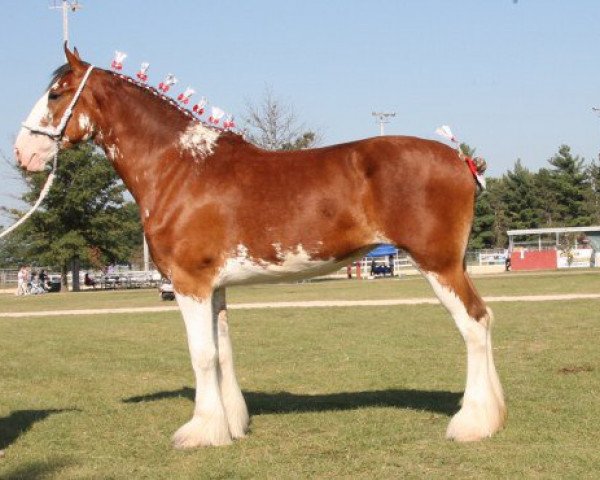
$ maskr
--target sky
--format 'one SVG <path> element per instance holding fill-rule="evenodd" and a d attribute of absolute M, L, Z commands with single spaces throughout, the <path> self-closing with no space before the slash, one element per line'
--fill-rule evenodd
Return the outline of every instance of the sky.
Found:
<path fill-rule="evenodd" d="M 78 47 L 83 60 L 108 69 L 115 49 L 128 53 L 123 72 L 134 75 L 142 61 L 150 62 L 150 83 L 156 85 L 171 71 L 180 79 L 175 94 L 189 86 L 239 119 L 243 116 L 248 102 L 258 104 L 268 86 L 281 101 L 293 106 L 302 122 L 321 133 L 323 146 L 378 135 L 372 111 L 396 111 L 396 116 L 386 127 L 386 134 L 437 138 L 433 131 L 443 123 L 451 126 L 456 136 L 487 159 L 489 176 L 501 176 L 519 159 L 529 169 L 538 170 L 565 143 L 588 161 L 597 158 L 600 147 L 600 118 L 591 109 L 600 105 L 598 47 L 600 43 L 600 0 L 461 0 L 262 0 L 228 1 L 182 0 L 167 2 L 144 0 L 82 0 L 83 8 L 70 16 L 70 44 Z M 6 160 L 0 161 L 0 206 L 14 206 L 23 186 L 9 164 L 13 161 L 12 144 L 20 125 L 47 85 L 52 71 L 64 61 L 62 50 L 62 23 L 60 11 L 48 9 L 52 0 L 3 0 L 0 21 L 0 106 L 0 151 Z"/>

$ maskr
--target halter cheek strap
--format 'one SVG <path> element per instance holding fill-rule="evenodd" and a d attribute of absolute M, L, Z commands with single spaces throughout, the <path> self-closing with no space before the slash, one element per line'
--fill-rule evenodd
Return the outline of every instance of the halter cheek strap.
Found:
<path fill-rule="evenodd" d="M 90 64 L 77 90 L 68 107 L 63 114 L 60 123 L 55 127 L 30 126 L 23 122 L 22 126 L 34 134 L 40 134 L 48 136 L 56 142 L 56 152 L 53 158 L 53 168 L 46 181 L 38 199 L 29 211 L 14 224 L 0 233 L 0 238 L 4 237 L 14 230 L 28 219 L 39 207 L 47 195 L 52 185 L 54 179 L 57 166 L 57 161 L 59 148 L 59 144 L 63 136 L 66 125 L 72 114 L 73 109 L 79 98 L 94 66 Z"/>
<path fill-rule="evenodd" d="M 88 68 L 69 105 L 63 114 L 61 120 L 57 126 L 53 127 L 47 127 L 27 125 L 25 122 L 21 125 L 31 132 L 37 134 L 42 134 L 54 139 L 58 142 L 62 137 L 68 121 L 72 115 L 72 111 L 81 95 L 81 94 L 94 67 L 92 64 Z"/>

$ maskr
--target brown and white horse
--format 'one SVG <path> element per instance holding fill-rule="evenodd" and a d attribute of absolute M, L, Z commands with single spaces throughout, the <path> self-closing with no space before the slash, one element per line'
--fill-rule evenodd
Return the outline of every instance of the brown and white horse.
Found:
<path fill-rule="evenodd" d="M 393 243 L 409 253 L 455 321 L 467 348 L 467 378 L 462 407 L 449 423 L 447 437 L 468 442 L 490 436 L 504 425 L 506 412 L 503 394 L 493 361 L 490 330 L 493 318 L 465 271 L 464 257 L 471 226 L 476 186 L 469 169 L 453 149 L 438 142 L 409 137 L 380 137 L 322 148 L 292 152 L 262 151 L 236 134 L 206 127 L 155 91 L 108 71 L 93 69 L 65 47 L 68 63 L 56 72 L 50 88 L 37 103 L 16 140 L 15 152 L 21 166 L 31 171 L 41 170 L 58 148 L 68 148 L 89 138 L 104 150 L 139 205 L 145 234 L 154 260 L 161 272 L 171 279 L 185 323 L 196 384 L 194 417 L 173 435 L 176 448 L 226 444 L 247 434 L 249 415 L 235 375 L 227 321 L 225 290 L 228 285 L 301 279 L 337 270 L 382 243 Z"/>

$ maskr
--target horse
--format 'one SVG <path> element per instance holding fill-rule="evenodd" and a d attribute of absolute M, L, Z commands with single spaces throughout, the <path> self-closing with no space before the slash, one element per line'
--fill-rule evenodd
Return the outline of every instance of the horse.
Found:
<path fill-rule="evenodd" d="M 232 285 L 298 280 L 333 272 L 357 259 L 379 245 L 391 243 L 407 252 L 450 314 L 466 344 L 467 374 L 462 405 L 448 425 L 446 437 L 459 441 L 473 441 L 489 437 L 505 425 L 506 409 L 502 387 L 494 364 L 491 339 L 492 313 L 476 290 L 465 269 L 465 254 L 471 227 L 477 188 L 471 173 L 455 149 L 435 141 L 406 136 L 384 136 L 325 147 L 295 151 L 267 151 L 250 144 L 240 134 L 206 125 L 155 89 L 113 72 L 91 66 L 65 45 L 66 64 L 56 70 L 49 87 L 35 105 L 17 136 L 14 151 L 20 166 L 29 171 L 40 171 L 59 151 L 89 140 L 102 148 L 138 204 L 144 231 L 156 267 L 171 280 L 184 322 L 196 384 L 193 417 L 173 434 L 174 448 L 227 445 L 246 436 L 251 419 L 236 377 L 227 317 L 226 288 Z"/>

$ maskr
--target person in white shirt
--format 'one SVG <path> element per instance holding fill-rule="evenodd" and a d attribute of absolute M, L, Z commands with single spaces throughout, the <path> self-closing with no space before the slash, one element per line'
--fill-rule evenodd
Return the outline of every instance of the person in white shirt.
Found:
<path fill-rule="evenodd" d="M 28 282 L 27 276 L 28 278 L 27 272 L 25 266 L 21 266 L 21 267 L 18 272 L 17 276 L 18 284 L 16 294 L 18 296 L 27 294 L 27 280 Z"/>

